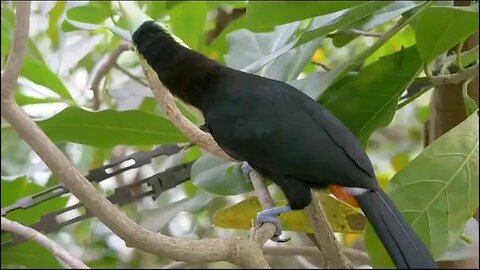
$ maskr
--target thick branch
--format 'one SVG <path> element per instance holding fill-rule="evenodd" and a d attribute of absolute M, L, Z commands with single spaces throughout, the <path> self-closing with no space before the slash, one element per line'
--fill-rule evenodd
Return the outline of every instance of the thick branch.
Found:
<path fill-rule="evenodd" d="M 352 268 L 351 262 L 348 259 L 343 253 L 340 244 L 339 244 L 327 219 L 324 211 L 315 192 L 312 192 L 312 201 L 305 210 L 310 221 L 315 234 L 316 239 L 319 244 L 318 247 L 324 258 L 329 267 L 338 268 L 343 268 L 348 269 Z"/>
<path fill-rule="evenodd" d="M 15 2 L 17 7 L 16 10 L 16 29 L 15 27 L 12 46 L 12 50 L 7 60 L 4 71 L 1 77 L 1 93 L 2 103 L 13 99 L 13 90 L 14 90 L 24 61 L 29 33 L 29 26 L 30 2 L 26 1 Z"/>
<path fill-rule="evenodd" d="M 50 239 L 41 233 L 31 228 L 10 220 L 1 216 L 1 230 L 10 232 L 21 236 L 29 240 L 33 240 L 42 246 L 48 249 L 57 257 L 66 263 L 66 264 L 75 269 L 89 269 L 89 267 L 79 260 L 72 255 L 55 242 Z"/>
<path fill-rule="evenodd" d="M 228 261 L 246 268 L 265 268 L 269 267 L 262 254 L 261 250 L 254 242 L 244 239 L 237 238 L 194 240 L 182 240 L 169 237 L 149 231 L 130 220 L 124 213 L 117 208 L 100 193 L 93 186 L 76 168 L 26 113 L 13 100 L 13 90 L 19 73 L 13 72 L 14 80 L 7 85 L 3 85 L 4 77 L 2 77 L 2 101 L 1 114 L 49 167 L 61 180 L 64 185 L 75 195 L 86 208 L 116 234 L 125 241 L 128 246 L 135 247 L 150 253 L 165 256 L 177 260 L 182 260 L 192 262 L 205 262 Z M 17 28 L 16 33 L 24 31 L 28 33 L 29 2 L 20 2 L 17 12 Z M 18 44 L 21 35 L 16 34 L 14 38 L 14 44 Z M 11 57 L 19 57 L 12 53 Z M 10 64 L 8 70 L 14 65 Z M 11 93 L 6 96 L 3 93 Z"/>

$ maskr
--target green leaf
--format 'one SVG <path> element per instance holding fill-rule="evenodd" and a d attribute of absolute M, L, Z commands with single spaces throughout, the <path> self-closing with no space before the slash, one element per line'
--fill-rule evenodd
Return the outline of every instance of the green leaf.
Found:
<path fill-rule="evenodd" d="M 57 23 L 60 17 L 65 9 L 66 5 L 66 2 L 62 1 L 58 1 L 50 11 L 49 14 L 49 24 L 47 32 L 49 36 L 52 43 L 52 47 L 55 49 L 58 48 L 58 27 Z"/>
<path fill-rule="evenodd" d="M 15 17 L 14 13 L 8 8 L 3 6 L 1 8 L 1 56 L 9 55 L 8 54 L 10 51 L 12 43 L 13 35 L 13 31 L 15 27 Z"/>
<path fill-rule="evenodd" d="M 408 48 L 387 56 L 361 70 L 357 76 L 347 76 L 340 80 L 325 91 L 320 98 L 319 101 L 323 106 L 334 114 L 359 138 L 363 145 L 366 145 L 369 137 L 374 130 L 385 126 L 389 124 L 393 118 L 400 95 L 411 83 L 421 69 L 422 65 L 422 60 L 415 46 Z"/>
<path fill-rule="evenodd" d="M 343 14 L 338 17 L 327 24 L 312 30 L 307 31 L 302 34 L 296 42 L 295 46 L 298 46 L 307 42 L 314 39 L 327 34 L 332 31 L 346 27 L 353 23 L 365 18 L 370 15 L 387 6 L 392 3 L 389 1 L 371 1 L 373 2 L 368 2 L 348 10 Z"/>
<path fill-rule="evenodd" d="M 46 64 L 33 59 L 32 57 L 27 57 L 24 62 L 21 73 L 22 76 L 35 83 L 46 87 L 52 91 L 56 93 L 61 97 L 72 102 L 74 100 L 60 78 L 53 72 L 50 69 Z"/>
<path fill-rule="evenodd" d="M 58 268 L 61 266 L 51 252 L 31 241 L 12 247 L 2 248 L 1 254 L 2 260 L 1 259 L 2 266 L 7 265 L 21 265 L 28 268 Z M 1 180 L 1 207 L 3 208 L 14 203 L 18 200 L 26 196 L 39 192 L 45 188 L 28 181 L 26 177 L 21 177 L 11 181 Z M 20 222 L 26 225 L 31 225 L 40 221 L 41 215 L 64 208 L 68 199 L 67 197 L 60 197 L 48 201 L 28 209 L 24 210 L 20 209 L 9 213 L 6 217 L 14 221 Z M 2 239 L 10 235 L 2 233 Z"/>
<path fill-rule="evenodd" d="M 327 14 L 353 7 L 366 3 L 368 1 L 321 1 L 301 2 L 283 1 L 279 2 L 257 1 L 248 1 L 246 7 L 247 8 L 246 15 L 247 24 L 255 26 L 270 26 L 283 24 L 301 20 L 313 17 Z"/>
<path fill-rule="evenodd" d="M 45 248 L 34 242 L 30 241 L 16 246 L 6 248 L 2 248 L 1 257 L 2 269 L 13 268 L 20 269 L 19 265 L 20 266 L 33 269 L 55 269 L 62 268 L 62 266 L 51 252 Z"/>
<path fill-rule="evenodd" d="M 448 50 L 478 30 L 479 19 L 478 16 L 478 4 L 470 7 L 443 7 L 434 6 L 426 8 L 419 15 L 416 20 L 412 21 L 412 25 L 414 29 L 418 48 L 425 62 L 429 62 L 439 55 Z"/>
<path fill-rule="evenodd" d="M 206 2 L 197 1 L 189 2 L 184 2 L 176 6 L 171 10 L 169 14 L 171 18 L 172 29 L 171 30 L 187 44 L 193 49 L 195 49 L 199 46 L 200 38 L 202 34 L 206 29 L 206 25 L 208 12 L 208 7 Z M 196 12 L 192 12 L 193 9 Z"/>
<path fill-rule="evenodd" d="M 392 178 L 387 192 L 401 212 L 430 250 L 434 258 L 438 258 L 449 248 L 453 246 L 462 233 L 466 223 L 470 219 L 477 208 L 479 195 L 478 170 L 478 149 L 479 145 L 478 134 L 478 114 L 474 113 L 457 126 L 440 137 L 427 147 L 412 161 Z M 370 259 L 375 267 L 391 267 L 391 262 L 383 247 L 372 229 L 369 225 L 366 232 L 366 244 Z"/>
<path fill-rule="evenodd" d="M 211 193 L 221 195 L 236 195 L 254 190 L 252 184 L 247 182 L 243 177 L 243 174 L 240 167 L 241 163 L 231 162 L 227 161 L 210 153 L 206 153 L 192 165 L 191 176 L 193 184 Z M 228 168 L 234 167 L 231 171 L 231 173 L 227 173 Z"/>
<path fill-rule="evenodd" d="M 109 147 L 119 145 L 143 145 L 177 143 L 186 142 L 187 140 L 184 135 L 177 130 L 170 121 L 163 117 L 135 110 L 127 111 L 119 111 L 107 110 L 96 112 L 92 112 L 74 107 L 69 107 L 51 118 L 37 122 L 50 138 L 57 142 L 66 141 L 89 145 L 97 147 Z"/>
<path fill-rule="evenodd" d="M 54 103 L 61 102 L 61 103 L 65 102 L 64 100 L 56 98 L 40 98 L 29 96 L 23 94 L 19 91 L 15 91 L 15 99 L 18 105 L 22 106 L 25 105 L 33 104 L 50 103 Z"/>
<path fill-rule="evenodd" d="M 67 17 L 68 19 L 80 22 L 94 24 L 99 24 L 103 23 L 106 19 L 110 17 L 110 10 L 106 8 L 99 6 L 89 6 L 83 5 L 85 6 L 78 6 L 71 8 L 67 10 Z"/>
<path fill-rule="evenodd" d="M 348 205 L 325 193 L 317 192 L 319 199 L 325 211 L 328 220 L 335 232 L 359 234 L 363 232 L 366 220 L 359 210 Z M 252 220 L 255 220 L 256 214 L 262 210 L 257 197 L 251 197 L 231 206 L 217 211 L 214 216 L 214 222 L 215 226 L 225 228 L 249 230 L 252 225 Z M 310 223 L 307 216 L 304 211 L 294 211 L 280 215 L 281 222 L 284 229 L 290 231 L 313 233 Z M 275 205 L 279 206 L 288 204 L 286 200 L 275 201 Z"/>
<path fill-rule="evenodd" d="M 213 198 L 212 194 L 205 192 L 200 192 L 194 196 L 183 199 L 158 208 L 142 210 L 139 214 L 139 219 L 140 225 L 154 232 L 158 232 L 175 217 L 181 212 L 184 211 L 190 212 L 192 213 L 197 212 L 204 208 Z"/>
<path fill-rule="evenodd" d="M 263 57 L 246 67 L 242 69 L 242 71 L 252 73 L 257 71 L 274 59 L 285 53 L 292 48 L 303 44 L 339 28 L 345 27 L 362 19 L 379 9 L 383 8 L 389 2 L 371 2 L 351 9 L 339 16 L 336 13 L 317 17 L 313 21 L 309 28 L 309 30 L 300 35 L 300 37 L 277 50 Z M 357 66 L 364 62 L 367 57 L 388 41 L 391 36 L 398 32 L 403 27 L 397 27 L 396 31 L 391 31 L 389 35 L 385 35 L 380 38 L 372 45 L 357 55 L 331 70 L 329 75 L 330 81 L 324 83 L 327 87 L 340 77 Z M 417 15 L 419 10 L 430 4 L 426 4 L 421 7 L 411 16 L 409 20 Z M 318 92 L 323 92 L 323 89 Z M 405 25 L 406 23 L 401 24 Z"/>

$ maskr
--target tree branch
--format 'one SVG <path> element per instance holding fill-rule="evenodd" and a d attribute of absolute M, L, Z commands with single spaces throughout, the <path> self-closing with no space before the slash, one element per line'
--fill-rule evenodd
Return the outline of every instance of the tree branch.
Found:
<path fill-rule="evenodd" d="M 148 64 L 145 59 L 141 58 L 140 62 L 146 75 L 154 95 L 157 100 L 164 109 L 167 116 L 178 129 L 187 136 L 191 142 L 210 152 L 230 161 L 237 161 L 225 153 L 217 144 L 209 133 L 205 133 L 183 116 L 183 115 L 176 106 L 172 94 L 161 83 L 156 73 Z"/>
<path fill-rule="evenodd" d="M 157 74 L 148 64 L 145 59 L 141 58 L 140 62 L 143 68 L 155 97 L 160 103 L 165 110 L 166 114 L 176 127 L 180 129 L 190 140 L 206 150 L 227 159 L 236 161 L 225 153 L 212 138 L 210 134 L 204 132 L 186 118 L 183 115 L 176 106 L 172 95 L 160 81 Z M 306 209 L 319 244 L 320 250 L 329 263 L 336 267 L 347 268 L 351 268 L 351 264 L 342 252 L 331 227 L 328 222 L 315 194 L 312 197 L 312 202 Z M 264 182 L 261 176 L 252 169 L 250 176 L 258 195 L 261 203 L 264 208 L 271 208 L 273 203 L 264 184 L 261 186 Z M 258 244 L 262 244 L 268 240 L 266 233 L 258 234 L 254 231 L 259 228 L 254 228 L 252 235 L 252 239 Z M 267 227 L 269 232 L 268 236 L 272 236 L 275 228 L 273 224 L 268 223 L 261 227 Z"/>
<path fill-rule="evenodd" d="M 454 74 L 449 75 L 437 76 L 432 76 L 430 80 L 436 86 L 440 85 L 453 84 L 457 84 L 461 82 L 478 74 L 479 67 L 479 63 L 477 62 L 478 63 L 468 68 L 466 68 Z"/>
<path fill-rule="evenodd" d="M 99 87 L 100 83 L 102 79 L 108 72 L 112 67 L 114 67 L 118 59 L 123 52 L 129 50 L 133 49 L 132 45 L 127 43 L 122 43 L 115 49 L 107 59 L 105 63 L 100 67 L 98 71 L 95 75 L 92 81 L 90 89 L 93 91 L 93 103 L 94 101 L 93 107 L 98 110 L 100 106 Z"/>
<path fill-rule="evenodd" d="M 29 33 L 30 3 L 26 1 L 15 2 L 16 6 L 16 27 L 14 31 L 13 42 L 11 46 L 12 50 L 7 60 L 4 71 L 1 76 L 1 93 L 2 103 L 13 99 L 13 93 L 24 61 Z"/>
<path fill-rule="evenodd" d="M 32 240 L 51 251 L 54 255 L 63 261 L 68 265 L 75 269 L 91 269 L 81 261 L 72 255 L 55 242 L 50 239 L 41 233 L 31 228 L 3 217 L 1 217 L 1 230 L 17 234 L 27 239 Z"/>
<path fill-rule="evenodd" d="M 312 199 L 311 203 L 307 206 L 305 210 L 310 221 L 318 244 L 317 246 L 322 254 L 328 267 L 351 269 L 352 267 L 351 263 L 348 259 L 343 253 L 340 245 L 337 240 L 331 227 L 327 219 L 324 211 L 315 192 L 312 191 Z"/>
<path fill-rule="evenodd" d="M 205 262 L 228 261 L 246 268 L 265 268 L 269 267 L 263 256 L 261 250 L 254 242 L 239 238 L 192 240 L 185 240 L 177 239 L 152 232 L 138 225 L 131 220 L 100 193 L 93 186 L 35 123 L 15 102 L 13 98 L 14 87 L 18 76 L 18 72 L 11 72 L 9 69 L 21 66 L 21 61 L 16 61 L 15 65 L 9 64 L 6 69 L 6 74 L 11 74 L 12 78 L 8 76 L 8 84 L 3 83 L 7 77 L 2 75 L 2 99 L 1 114 L 49 167 L 61 180 L 64 185 L 70 190 L 89 211 L 121 238 L 125 241 L 127 246 L 135 247 L 150 253 L 167 257 L 176 260 L 181 260 L 191 262 Z M 19 44 L 20 41 L 28 41 L 20 34 L 28 32 L 29 26 L 28 22 L 30 2 L 19 2 L 17 10 L 17 27 L 14 37 L 14 44 L 24 48 L 25 44 Z M 22 55 L 17 56 L 15 48 L 11 55 L 14 59 L 22 59 Z M 20 54 L 25 53 L 20 50 Z"/>

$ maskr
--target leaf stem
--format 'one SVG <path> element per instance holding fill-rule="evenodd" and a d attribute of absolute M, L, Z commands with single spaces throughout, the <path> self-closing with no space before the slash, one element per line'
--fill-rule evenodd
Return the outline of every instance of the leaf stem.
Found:
<path fill-rule="evenodd" d="M 461 239 L 465 242 L 469 244 L 472 244 L 473 243 L 473 239 L 467 235 L 465 234 L 461 234 L 460 236 L 460 240 Z"/>
<path fill-rule="evenodd" d="M 432 88 L 433 88 L 433 85 L 429 85 L 423 88 L 419 91 L 413 95 L 409 97 L 404 101 L 397 106 L 397 110 L 399 110 L 410 103 L 423 94 Z"/>

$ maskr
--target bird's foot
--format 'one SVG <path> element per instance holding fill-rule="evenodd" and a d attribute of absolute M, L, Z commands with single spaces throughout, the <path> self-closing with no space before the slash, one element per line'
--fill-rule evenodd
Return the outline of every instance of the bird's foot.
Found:
<path fill-rule="evenodd" d="M 281 223 L 278 218 L 279 214 L 292 211 L 290 207 L 288 206 L 283 206 L 279 207 L 276 207 L 262 211 L 257 214 L 257 225 L 259 225 L 263 223 L 271 223 L 275 225 L 276 229 L 274 235 L 271 240 L 275 242 L 286 242 L 290 240 L 290 237 L 285 238 L 281 238 L 282 232 L 282 227 Z"/>
<path fill-rule="evenodd" d="M 251 172 L 252 168 L 246 161 L 244 162 L 243 162 L 240 168 L 241 168 L 243 175 L 244 180 L 248 183 L 251 183 L 251 180 L 249 174 Z"/>

